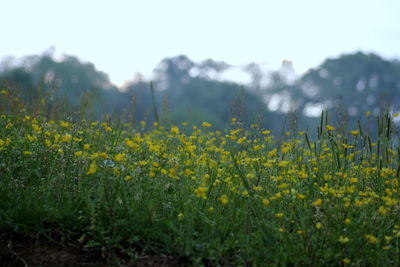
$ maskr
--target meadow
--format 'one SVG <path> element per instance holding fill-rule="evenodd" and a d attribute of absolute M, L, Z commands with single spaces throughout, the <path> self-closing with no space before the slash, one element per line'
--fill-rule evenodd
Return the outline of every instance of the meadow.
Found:
<path fill-rule="evenodd" d="M 48 115 L 41 106 L 45 100 L 26 106 L 11 90 L 0 90 L 0 230 L 27 236 L 38 235 L 58 242 L 77 241 L 83 250 L 97 250 L 111 263 L 118 261 L 118 254 L 134 259 L 142 255 L 174 255 L 184 258 L 187 265 L 282 266 L 400 266 L 399 242 L 400 236 L 399 139 L 394 121 L 398 114 L 383 113 L 379 116 L 364 114 L 377 125 L 369 128 L 360 124 L 354 129 L 344 129 L 330 124 L 327 112 L 322 114 L 315 136 L 292 129 L 274 137 L 268 129 L 263 129 L 256 123 L 246 128 L 240 120 L 232 117 L 230 128 L 218 132 L 211 123 L 170 125 L 155 122 L 152 126 L 142 122 L 134 124 L 111 119 L 100 121 L 73 119 L 67 112 L 56 119 Z"/>

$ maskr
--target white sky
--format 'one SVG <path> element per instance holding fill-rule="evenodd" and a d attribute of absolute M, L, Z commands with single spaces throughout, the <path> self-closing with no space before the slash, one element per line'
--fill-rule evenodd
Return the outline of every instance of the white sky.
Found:
<path fill-rule="evenodd" d="M 81 60 L 93 62 L 98 69 L 108 73 L 112 82 L 118 85 L 133 77 L 134 73 L 141 72 L 147 77 L 162 58 L 184 54 L 196 62 L 209 58 L 237 65 L 253 62 L 264 62 L 273 69 L 278 68 L 284 58 L 293 61 L 296 72 L 301 74 L 309 68 L 317 66 L 326 58 L 361 50 L 365 52 L 375 52 L 387 58 L 400 58 L 400 0 L 337 0 L 333 1 L 317 0 L 191 0 L 129 0 L 97 1 L 87 0 L 0 0 L 0 58 L 11 55 L 17 57 L 33 54 L 39 54 L 53 45 L 57 52 L 78 56 Z"/>

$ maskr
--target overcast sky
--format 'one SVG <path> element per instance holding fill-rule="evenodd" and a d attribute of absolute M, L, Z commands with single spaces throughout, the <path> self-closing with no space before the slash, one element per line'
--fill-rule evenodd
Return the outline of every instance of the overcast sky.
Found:
<path fill-rule="evenodd" d="M 118 85 L 133 77 L 134 73 L 140 72 L 148 76 L 156 65 L 164 58 L 184 53 L 196 62 L 209 58 L 225 61 L 234 65 L 240 65 L 252 62 L 264 62 L 271 68 L 278 68 L 283 59 L 293 61 L 296 73 L 301 74 L 311 67 L 317 66 L 326 58 L 356 51 L 373 52 L 390 59 L 400 58 L 400 0 L 337 0 L 333 1 L 315 0 L 259 0 L 196 0 L 145 0 L 141 1 L 131 0 L 96 1 L 88 0 L 24 0 L 0 0 L 0 58 L 7 56 L 19 57 L 32 54 L 39 54 L 49 47 L 54 46 L 58 54 L 64 53 L 78 56 L 81 60 L 93 62 L 98 69 L 108 73 L 112 82 Z"/>

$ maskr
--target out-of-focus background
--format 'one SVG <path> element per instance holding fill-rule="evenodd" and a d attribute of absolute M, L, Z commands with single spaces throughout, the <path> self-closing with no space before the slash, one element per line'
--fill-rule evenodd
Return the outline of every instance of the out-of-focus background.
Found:
<path fill-rule="evenodd" d="M 12 88 L 33 95 L 40 89 L 53 90 L 58 98 L 63 98 L 71 107 L 80 106 L 84 100 L 91 105 L 93 119 L 101 119 L 106 114 L 119 117 L 129 113 L 133 122 L 144 120 L 150 123 L 155 120 L 154 105 L 165 123 L 176 124 L 186 121 L 195 124 L 208 120 L 217 128 L 225 128 L 234 116 L 246 124 L 257 122 L 279 134 L 285 123 L 302 130 L 317 124 L 322 110 L 328 110 L 333 121 L 351 127 L 359 120 L 363 120 L 366 113 L 376 115 L 384 111 L 396 114 L 400 109 L 400 2 L 395 0 L 331 1 L 310 0 L 296 1 L 258 1 L 254 0 L 240 1 L 211 0 L 195 1 L 182 0 L 152 1 L 53 1 L 47 0 L 29 1 L 17 0 L 0 2 L 0 33 L 0 86 Z M 153 98 L 150 89 L 152 81 L 154 90 Z"/>

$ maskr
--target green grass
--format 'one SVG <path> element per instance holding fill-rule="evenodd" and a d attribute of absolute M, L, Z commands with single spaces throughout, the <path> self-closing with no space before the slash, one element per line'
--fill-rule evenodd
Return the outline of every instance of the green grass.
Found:
<path fill-rule="evenodd" d="M 378 118 L 377 139 L 373 140 L 372 135 L 360 128 L 344 134 L 328 124 L 326 117 L 322 116 L 316 140 L 310 140 L 307 133 L 289 133 L 276 139 L 266 130 L 254 125 L 246 131 L 235 119 L 225 132 L 214 131 L 211 124 L 164 127 L 156 124 L 143 130 L 143 124 L 138 126 L 120 123 L 116 121 L 101 122 L 71 121 L 66 115 L 63 121 L 46 119 L 42 112 L 9 107 L 3 109 L 0 122 L 0 229 L 29 236 L 38 235 L 59 240 L 75 240 L 82 244 L 82 249 L 102 250 L 104 257 L 110 260 L 122 253 L 133 258 L 140 253 L 177 255 L 187 257 L 192 264 L 274 266 L 286 265 L 339 266 L 396 266 L 400 265 L 399 242 L 400 235 L 399 146 L 393 118 L 386 114 Z M 3 100 L 10 96 L 8 91 L 2 91 Z"/>

